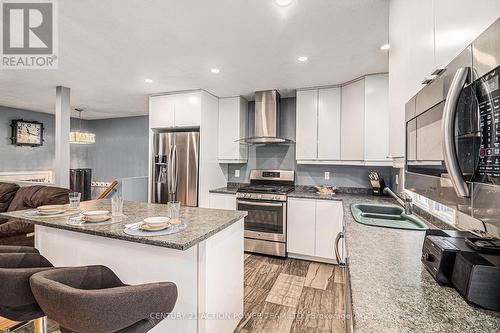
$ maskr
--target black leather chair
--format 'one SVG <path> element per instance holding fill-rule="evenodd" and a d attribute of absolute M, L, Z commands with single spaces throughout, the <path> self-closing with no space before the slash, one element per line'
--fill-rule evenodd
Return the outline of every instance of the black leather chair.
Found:
<path fill-rule="evenodd" d="M 108 268 L 104 266 L 87 266 L 83 267 L 56 268 L 49 271 L 44 271 L 33 275 L 30 280 L 32 290 L 36 300 L 47 316 L 60 324 L 61 333 L 76 332 L 109 332 L 132 333 L 147 332 L 168 316 L 174 308 L 177 298 L 177 288 L 175 284 L 170 282 L 162 282 L 131 286 L 125 284 Z"/>
<path fill-rule="evenodd" d="M 42 271 L 53 268 L 52 264 L 45 258 L 37 253 L 0 253 L 0 316 L 16 322 L 25 322 L 33 320 L 38 320 L 35 324 L 41 332 L 46 331 L 46 326 L 45 315 L 38 305 L 32 293 L 29 280 L 32 274 Z"/>

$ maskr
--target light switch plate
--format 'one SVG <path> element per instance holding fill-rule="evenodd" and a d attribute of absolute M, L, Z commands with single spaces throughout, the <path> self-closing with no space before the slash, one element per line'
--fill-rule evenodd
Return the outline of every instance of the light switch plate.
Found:
<path fill-rule="evenodd" d="M 234 172 L 234 176 L 237 178 L 241 177 L 240 176 L 240 170 L 238 169 L 237 168 Z"/>
<path fill-rule="evenodd" d="M 329 180 L 330 178 L 330 172 L 324 172 L 324 178 L 325 180 Z"/>

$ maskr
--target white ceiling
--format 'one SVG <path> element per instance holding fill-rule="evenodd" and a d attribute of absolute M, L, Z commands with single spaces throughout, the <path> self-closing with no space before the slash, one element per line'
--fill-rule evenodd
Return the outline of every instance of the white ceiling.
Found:
<path fill-rule="evenodd" d="M 388 71 L 388 53 L 378 48 L 388 41 L 389 0 L 294 0 L 289 7 L 278 7 L 273 0 L 71 0 L 59 1 L 59 70 L 0 70 L 0 105 L 54 113 L 55 86 L 62 85 L 72 88 L 72 106 L 86 108 L 83 118 L 92 119 L 141 115 L 147 114 L 147 95 L 151 93 L 202 88 L 220 97 L 242 95 L 252 100 L 254 91 L 276 88 L 285 96 L 292 95 L 295 88 L 342 83 L 365 74 Z M 298 63 L 297 56 L 308 55 L 308 62 Z M 210 68 L 220 68 L 220 74 L 211 74 Z M 144 78 L 153 78 L 154 83 L 146 84 Z"/>

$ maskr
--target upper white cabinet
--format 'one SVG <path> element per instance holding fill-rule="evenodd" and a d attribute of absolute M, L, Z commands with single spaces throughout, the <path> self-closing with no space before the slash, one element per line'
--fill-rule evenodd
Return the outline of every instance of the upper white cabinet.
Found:
<path fill-rule="evenodd" d="M 341 159 L 347 161 L 364 161 L 364 134 L 365 120 L 365 80 L 362 79 L 342 87 L 342 110 L 341 133 Z"/>
<path fill-rule="evenodd" d="M 364 134 L 364 160 L 368 162 L 389 161 L 389 120 L 388 97 L 388 74 L 379 74 L 377 75 L 370 75 L 365 77 L 365 100 L 364 125 L 365 129 Z"/>
<path fill-rule="evenodd" d="M 240 97 L 233 97 L 229 98 L 219 98 L 219 111 L 218 124 L 219 128 L 218 147 L 218 157 L 219 163 L 246 163 L 248 158 L 248 147 L 238 142 L 239 139 L 247 137 L 248 131 L 248 102 L 244 99 Z"/>
<path fill-rule="evenodd" d="M 150 108 L 149 112 L 150 118 L 150 127 L 153 128 L 189 127 L 196 127 L 201 125 L 201 93 L 197 90 L 196 92 L 192 92 L 164 95 L 150 96 Z"/>
<path fill-rule="evenodd" d="M 500 16 L 500 0 L 477 0 L 473 1 L 467 0 L 434 0 L 435 34 L 435 57 L 436 67 L 443 68 L 448 64 L 490 25 Z"/>
<path fill-rule="evenodd" d="M 422 81 L 427 78 L 437 69 L 444 68 L 480 34 L 500 16 L 500 1 L 496 0 L 390 0 L 389 29 L 390 48 L 389 57 L 389 69 L 390 147 L 390 154 L 393 158 L 404 157 L 405 153 L 405 103 L 423 87 Z"/>
<path fill-rule="evenodd" d="M 340 160 L 341 124 L 341 88 L 327 88 L 318 90 L 318 160 Z"/>
<path fill-rule="evenodd" d="M 317 159 L 318 147 L 318 89 L 312 89 L 310 90 L 301 90 L 297 91 L 296 108 L 296 156 L 297 160 L 313 160 Z"/>
<path fill-rule="evenodd" d="M 150 97 L 150 106 L 149 115 L 150 127 L 155 128 L 175 127 L 175 95 L 163 95 L 161 96 L 154 96 Z"/>
<path fill-rule="evenodd" d="M 184 93 L 175 95 L 175 126 L 180 127 L 200 126 L 201 122 L 201 97 L 199 92 L 194 92 L 192 93 Z"/>
<path fill-rule="evenodd" d="M 316 162 L 325 163 L 329 161 L 336 161 L 340 160 L 340 131 L 341 109 L 341 89 L 337 87 L 331 88 L 323 88 L 297 91 L 296 142 L 296 158 L 299 163 L 312 163 Z"/>
<path fill-rule="evenodd" d="M 361 79 L 341 87 L 322 88 L 297 91 L 296 148 L 296 158 L 298 164 L 331 164 L 374 165 L 387 165 L 391 163 L 388 158 L 389 150 L 389 138 L 388 134 L 389 126 L 388 103 L 388 74 L 378 74 L 367 76 Z"/>

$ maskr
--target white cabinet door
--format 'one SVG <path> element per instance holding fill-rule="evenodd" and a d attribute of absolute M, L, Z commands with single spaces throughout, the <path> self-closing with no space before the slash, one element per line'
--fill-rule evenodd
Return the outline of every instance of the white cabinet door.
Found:
<path fill-rule="evenodd" d="M 314 89 L 310 90 L 305 90 L 297 91 L 296 108 L 296 160 L 313 160 L 317 159 L 317 138 L 318 128 L 317 124 L 318 100 L 318 89 Z"/>
<path fill-rule="evenodd" d="M 378 75 L 370 75 L 365 78 L 365 104 L 364 157 L 364 161 L 383 161 L 388 159 L 389 151 L 389 121 L 388 98 L 388 74 L 380 74 Z"/>
<path fill-rule="evenodd" d="M 443 68 L 447 65 L 471 42 L 500 16 L 500 1 L 496 0 L 478 0 L 474 1 L 466 0 L 441 0 L 434 1 L 435 19 L 435 46 L 436 62 L 437 66 Z"/>
<path fill-rule="evenodd" d="M 342 202 L 326 200 L 316 200 L 316 227 L 315 256 L 330 259 L 336 259 L 334 247 L 335 247 L 335 239 L 338 233 L 342 232 L 343 214 L 343 206 Z M 341 245 L 339 245 L 339 251 L 341 251 Z"/>
<path fill-rule="evenodd" d="M 325 89 L 319 89 L 318 98 L 319 96 L 318 113 L 318 160 L 340 160 L 340 140 L 341 106 L 341 88 L 327 88 Z"/>
<path fill-rule="evenodd" d="M 236 204 L 236 196 L 232 194 L 212 193 L 210 193 L 209 198 L 209 207 L 212 208 L 217 209 L 236 210 L 237 205 Z"/>
<path fill-rule="evenodd" d="M 287 251 L 296 254 L 314 256 L 315 250 L 315 214 L 316 204 L 314 200 L 291 198 L 288 199 L 287 216 Z"/>
<path fill-rule="evenodd" d="M 434 53 L 434 20 L 433 9 L 434 3 L 442 1 L 428 0 L 413 1 L 405 2 L 405 6 L 408 6 L 409 17 L 407 19 L 407 26 L 409 29 L 406 38 L 408 38 L 408 60 L 407 68 L 409 88 L 408 94 L 406 100 L 418 92 L 423 86 L 422 81 L 430 76 L 436 68 Z"/>
<path fill-rule="evenodd" d="M 247 158 L 247 146 L 239 143 L 238 140 L 247 136 L 247 126 L 248 110 L 247 101 L 240 97 L 233 97 L 229 98 L 223 98 L 219 99 L 219 117 L 218 122 L 219 126 L 218 149 L 218 158 L 220 163 L 239 163 L 246 162 Z"/>
<path fill-rule="evenodd" d="M 149 112 L 150 122 L 150 128 L 156 128 L 175 127 L 175 95 L 165 95 L 163 96 L 154 96 L 150 97 L 150 108 Z"/>
<path fill-rule="evenodd" d="M 200 92 L 194 92 L 190 93 L 183 93 L 175 95 L 175 127 L 185 127 L 200 126 L 201 122 L 201 99 Z"/>
<path fill-rule="evenodd" d="M 342 87 L 342 99 L 341 134 L 341 159 L 348 161 L 362 161 L 364 158 L 364 120 L 365 98 L 365 80 L 362 79 Z"/>

